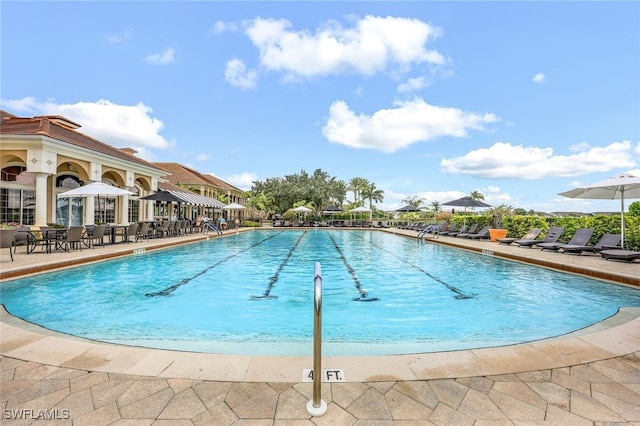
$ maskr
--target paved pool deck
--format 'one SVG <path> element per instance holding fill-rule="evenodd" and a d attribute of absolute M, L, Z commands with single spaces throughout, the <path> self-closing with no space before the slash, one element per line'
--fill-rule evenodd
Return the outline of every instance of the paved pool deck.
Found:
<path fill-rule="evenodd" d="M 312 384 L 302 380 L 302 369 L 313 367 L 311 357 L 220 355 L 129 347 L 90 341 L 56 333 L 23 321 L 0 309 L 0 398 L 3 410 L 2 424 L 44 424 L 47 417 L 50 424 L 191 425 L 276 425 L 328 424 L 424 425 L 613 424 L 640 425 L 640 308 L 623 308 L 618 314 L 594 326 L 561 337 L 517 345 L 481 349 L 393 356 L 323 357 L 323 369 L 342 369 L 346 382 L 322 384 L 322 397 L 328 408 L 324 416 L 310 416 L 305 407 L 312 398 Z M 594 255 L 575 256 L 442 236 L 428 239 L 423 243 L 445 244 L 480 253 L 596 277 L 640 288 L 640 262 L 626 263 L 604 260 Z M 15 277 L 90 262 L 183 244 L 215 236 L 209 233 L 95 248 L 67 253 L 25 253 L 22 247 L 12 263 L 5 249 L 0 256 L 1 277 Z M 416 232 L 384 229 L 413 239 Z M 227 231 L 224 237 L 233 237 L 234 231 Z"/>

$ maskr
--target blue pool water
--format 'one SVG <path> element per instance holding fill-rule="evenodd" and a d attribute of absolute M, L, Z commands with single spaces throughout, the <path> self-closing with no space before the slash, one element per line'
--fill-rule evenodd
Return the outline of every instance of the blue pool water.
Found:
<path fill-rule="evenodd" d="M 101 341 L 149 347 L 220 353 L 278 355 L 312 355 L 314 263 L 321 263 L 323 282 L 323 354 L 328 355 L 365 355 L 427 352 L 507 345 L 561 335 L 590 325 L 615 314 L 620 306 L 640 306 L 640 290 L 553 271 L 373 231 L 263 231 L 259 230 L 221 238 L 2 283 L 1 300 L 11 314 L 57 331 Z M 356 301 L 364 291 L 373 301 Z"/>

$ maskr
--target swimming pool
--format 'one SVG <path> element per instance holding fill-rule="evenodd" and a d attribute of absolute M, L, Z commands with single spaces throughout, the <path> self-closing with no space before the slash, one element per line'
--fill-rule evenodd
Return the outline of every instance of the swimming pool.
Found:
<path fill-rule="evenodd" d="M 374 355 L 427 352 L 506 345 L 561 335 L 592 324 L 615 314 L 620 306 L 640 306 L 640 291 L 625 287 L 432 244 L 421 244 L 413 240 L 375 231 L 291 230 L 283 231 L 256 231 L 3 283 L 1 298 L 9 313 L 57 331 L 101 341 L 149 347 L 233 354 L 278 355 L 311 355 L 312 347 L 313 274 L 315 262 L 321 262 L 323 275 L 323 354 L 328 355 Z"/>

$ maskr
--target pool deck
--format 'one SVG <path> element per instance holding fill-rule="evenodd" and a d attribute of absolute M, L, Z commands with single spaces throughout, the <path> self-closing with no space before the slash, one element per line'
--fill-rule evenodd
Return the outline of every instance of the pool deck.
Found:
<path fill-rule="evenodd" d="M 325 416 L 313 417 L 306 412 L 306 404 L 312 397 L 312 384 L 302 380 L 302 369 L 312 368 L 312 357 L 220 355 L 129 347 L 95 342 L 56 333 L 25 322 L 0 309 L 0 394 L 3 412 L 2 424 L 31 424 L 37 417 L 54 416 L 53 424 L 227 425 L 236 424 L 275 425 L 322 424 L 431 425 L 595 424 L 610 423 L 640 426 L 640 308 L 623 308 L 616 316 L 586 329 L 561 337 L 505 347 L 393 356 L 345 357 L 323 357 L 323 369 L 343 371 L 345 383 L 323 383 L 322 398 L 329 405 Z M 575 256 L 442 236 L 436 239 L 427 238 L 427 243 L 445 244 L 491 256 L 502 257 L 640 287 L 640 263 L 609 262 L 594 255 Z M 1 278 L 14 277 L 126 255 L 215 237 L 210 233 L 73 251 L 69 253 L 26 253 L 20 247 L 13 263 L 5 249 L 0 255 Z M 416 232 L 387 229 L 383 230 L 415 238 Z"/>

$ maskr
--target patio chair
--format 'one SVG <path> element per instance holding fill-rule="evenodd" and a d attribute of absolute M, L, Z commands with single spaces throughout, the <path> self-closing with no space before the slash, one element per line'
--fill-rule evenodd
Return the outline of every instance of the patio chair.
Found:
<path fill-rule="evenodd" d="M 14 244 L 14 236 L 16 232 L 16 228 L 12 229 L 0 229 L 0 248 L 8 248 L 11 260 L 13 262 L 13 251 L 12 251 Z"/>
<path fill-rule="evenodd" d="M 123 229 L 122 237 L 122 241 L 127 243 L 131 242 L 129 238 L 134 237 L 135 240 L 136 233 L 139 226 L 137 222 L 133 222 L 135 223 L 132 223 L 127 227 Z"/>
<path fill-rule="evenodd" d="M 104 237 L 106 230 L 106 225 L 102 224 L 103 225 L 97 225 L 91 230 L 87 230 L 83 236 L 83 241 L 87 247 L 91 248 L 95 248 L 96 245 L 100 246 L 104 246 Z"/>
<path fill-rule="evenodd" d="M 158 238 L 163 238 L 169 235 L 169 222 L 167 221 L 163 221 L 159 226 L 155 228 L 155 237 Z"/>
<path fill-rule="evenodd" d="M 518 240 L 534 240 L 538 237 L 541 232 L 541 228 L 531 228 L 524 236 L 520 238 L 516 237 L 498 238 L 495 240 L 500 244 L 510 245 Z"/>
<path fill-rule="evenodd" d="M 586 245 L 592 237 L 594 230 L 593 228 L 578 228 L 571 239 L 567 244 L 570 245 Z M 554 242 L 545 242 L 536 244 L 536 247 L 538 247 L 542 250 L 550 250 L 557 251 L 564 243 Z"/>
<path fill-rule="evenodd" d="M 136 243 L 139 240 L 143 239 L 147 239 L 149 238 L 150 230 L 150 223 L 146 222 L 143 222 L 138 228 L 135 235 L 135 239 Z"/>
<path fill-rule="evenodd" d="M 562 253 L 571 254 L 575 254 L 580 255 L 584 252 L 597 253 L 601 252 L 602 250 L 613 249 L 619 248 L 619 245 L 621 241 L 621 234 L 613 234 L 605 233 L 595 245 L 577 245 L 565 244 L 560 246 L 559 248 L 562 249 Z"/>
<path fill-rule="evenodd" d="M 546 233 L 544 238 L 542 240 L 532 239 L 522 239 L 514 241 L 514 243 L 523 248 L 530 248 L 540 243 L 556 243 L 564 231 L 564 227 L 556 226 L 552 226 Z"/>
<path fill-rule="evenodd" d="M 65 252 L 69 252 L 71 248 L 78 248 L 82 251 L 84 227 L 80 226 L 71 226 L 66 232 L 60 239 L 55 238 L 52 242 L 55 241 L 56 248 L 62 248 Z"/>

